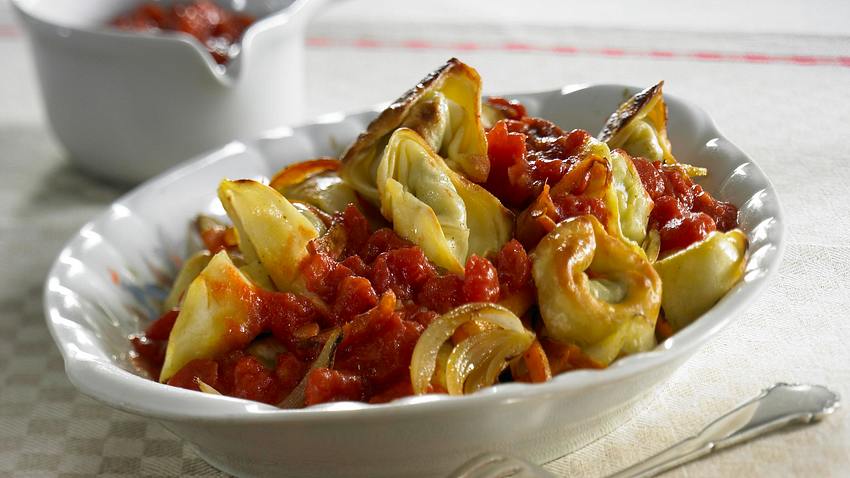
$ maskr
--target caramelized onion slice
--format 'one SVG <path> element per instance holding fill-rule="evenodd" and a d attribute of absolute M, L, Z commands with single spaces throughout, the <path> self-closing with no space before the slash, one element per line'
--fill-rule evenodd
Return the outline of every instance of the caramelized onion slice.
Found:
<path fill-rule="evenodd" d="M 471 336 L 456 346 L 449 357 L 446 369 L 446 381 L 448 394 L 457 395 L 468 393 L 472 393 L 494 383 L 502 371 L 507 367 L 509 360 L 520 355 L 530 346 L 534 339 L 534 335 L 528 331 L 517 332 L 513 330 L 499 329 L 493 329 Z"/>
<path fill-rule="evenodd" d="M 427 392 L 437 365 L 437 357 L 440 349 L 460 325 L 473 320 L 492 323 L 498 327 L 472 336 L 461 342 L 457 346 L 472 347 L 475 342 L 465 345 L 470 340 L 479 341 L 481 336 L 500 331 L 512 332 L 513 335 L 497 335 L 503 341 L 520 343 L 520 336 L 527 342 L 521 352 L 530 345 L 534 338 L 534 334 L 526 330 L 519 318 L 506 308 L 496 304 L 483 302 L 465 304 L 450 311 L 432 322 L 419 338 L 413 352 L 410 368 L 414 393 L 422 394 Z M 467 365 L 487 367 L 486 363 L 473 362 L 456 358 L 455 367 Z M 470 355 L 481 359 L 486 355 L 491 358 L 501 356 L 494 352 L 490 355 L 479 352 Z M 450 355 L 446 368 L 447 378 L 452 376 L 451 367 L 452 359 Z M 447 388 L 456 386 L 447 381 Z"/>
<path fill-rule="evenodd" d="M 650 229 L 647 233 L 642 245 L 642 248 L 645 253 L 647 258 L 650 263 L 655 263 L 658 259 L 660 252 L 660 232 L 656 229 Z"/>
<path fill-rule="evenodd" d="M 196 379 L 196 382 L 201 392 L 214 395 L 223 395 L 219 391 L 199 379 Z"/>

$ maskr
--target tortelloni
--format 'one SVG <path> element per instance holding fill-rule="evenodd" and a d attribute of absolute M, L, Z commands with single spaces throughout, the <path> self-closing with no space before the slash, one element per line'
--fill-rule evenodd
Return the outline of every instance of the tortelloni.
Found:
<path fill-rule="evenodd" d="M 595 216 L 585 215 L 563 221 L 539 243 L 532 255 L 532 273 L 537 287 L 539 307 L 546 333 L 554 340 L 578 345 L 586 355 L 601 365 L 606 366 L 619 356 L 649 350 L 656 344 L 654 330 L 661 303 L 661 279 L 642 253 L 621 239 L 607 233 Z"/>
<path fill-rule="evenodd" d="M 244 347 L 259 333 L 258 327 L 253 324 L 252 301 L 248 300 L 255 292 L 255 286 L 231 261 L 226 252 L 222 251 L 215 255 L 199 275 L 191 283 L 186 291 L 179 314 L 169 337 L 164 363 L 159 378 L 161 382 L 165 382 L 190 361 L 196 359 L 217 357 L 224 353 Z"/>
<path fill-rule="evenodd" d="M 253 276 L 259 276 L 257 282 L 263 283 L 262 272 L 266 273 L 277 289 L 285 291 L 297 289 L 297 282 L 300 276 L 298 267 L 302 259 L 307 253 L 307 243 L 320 235 L 317 227 L 283 196 L 271 187 L 252 180 L 243 180 L 233 181 L 225 180 L 220 184 L 218 192 L 220 199 L 238 234 L 239 246 L 248 269 L 254 272 Z"/>
<path fill-rule="evenodd" d="M 733 287 L 743 276 L 746 260 L 747 238 L 741 230 L 734 229 L 724 233 L 717 231 L 713 232 L 701 241 L 656 262 L 654 266 L 662 280 L 663 286 L 662 306 L 666 319 L 676 331 L 688 325 L 709 309 Z"/>
<path fill-rule="evenodd" d="M 474 182 L 483 182 L 488 178 L 490 164 L 487 155 L 486 137 L 481 121 L 481 81 L 477 72 L 467 65 L 453 58 L 398 99 L 379 115 L 345 152 L 342 159 L 343 165 L 339 175 L 363 197 L 377 206 L 379 201 L 376 181 L 377 167 L 390 135 L 399 127 L 408 127 L 422 136 L 430 147 L 444 158 L 449 167 L 461 173 Z"/>
<path fill-rule="evenodd" d="M 355 191 L 341 179 L 338 173 L 341 164 L 339 160 L 331 158 L 321 158 L 291 165 L 278 172 L 271 181 L 270 186 L 279 192 L 290 201 L 302 201 L 311 205 L 328 214 L 332 214 L 345 209 L 348 204 L 357 204 L 358 202 Z"/>
<path fill-rule="evenodd" d="M 631 155 L 638 156 L 654 161 L 663 161 L 669 164 L 678 163 L 672 153 L 671 144 L 667 135 L 667 110 L 662 91 L 663 81 L 636 94 L 623 103 L 619 107 L 609 118 L 598 136 L 599 140 L 605 142 L 612 148 L 622 148 Z"/>
<path fill-rule="evenodd" d="M 163 304 L 162 308 L 165 312 L 178 306 L 185 292 L 193 280 L 197 277 L 210 261 L 212 255 L 207 251 L 201 251 L 191 256 L 185 261 L 173 283 L 170 291 Z"/>
<path fill-rule="evenodd" d="M 462 274 L 467 257 L 471 254 L 482 256 L 499 249 L 511 239 L 513 231 L 513 215 L 491 194 L 448 167 L 419 134 L 410 129 L 400 128 L 393 133 L 380 160 L 377 172 L 377 182 L 381 212 L 393 225 L 394 230 L 401 236 L 420 246 L 431 261 L 451 272 Z"/>
<path fill-rule="evenodd" d="M 643 185 L 636 169 L 628 154 L 620 149 L 614 149 L 609 156 L 612 169 L 612 187 L 616 195 L 619 226 L 621 232 L 624 237 L 638 244 L 642 244 L 647 234 L 647 226 L 654 204 L 651 198 Z"/>

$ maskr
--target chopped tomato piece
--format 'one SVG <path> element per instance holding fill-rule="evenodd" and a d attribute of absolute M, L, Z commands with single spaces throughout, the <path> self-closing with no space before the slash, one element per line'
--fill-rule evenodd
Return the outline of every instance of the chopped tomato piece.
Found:
<path fill-rule="evenodd" d="M 235 365 L 233 388 L 231 394 L 236 397 L 248 399 L 270 404 L 275 404 L 281 401 L 283 397 L 283 389 L 277 381 L 274 373 L 266 368 L 258 359 L 249 355 L 240 358 Z"/>
<path fill-rule="evenodd" d="M 449 274 L 442 276 L 433 276 L 426 281 L 420 291 L 417 298 L 418 302 L 423 306 L 440 313 L 444 313 L 461 304 L 464 296 L 463 288 L 464 284 L 464 280 L 456 275 Z"/>
<path fill-rule="evenodd" d="M 173 309 L 166 312 L 150 325 L 148 327 L 145 331 L 145 336 L 151 340 L 167 340 L 169 337 L 172 329 L 179 314 L 179 309 Z"/>
<path fill-rule="evenodd" d="M 378 256 L 373 265 L 371 279 L 376 291 L 380 293 L 392 290 L 398 298 L 403 300 L 412 298 L 417 290 L 431 277 L 436 273 L 434 267 L 426 258 L 421 248 L 417 247 L 404 247 L 406 248 L 395 249 L 382 253 Z"/>
<path fill-rule="evenodd" d="M 306 406 L 336 401 L 362 401 L 365 397 L 366 388 L 363 379 L 356 375 L 326 368 L 316 368 L 307 375 L 305 395 L 305 402 Z"/>
<path fill-rule="evenodd" d="M 285 352 L 277 356 L 277 362 L 275 370 L 275 374 L 277 379 L 283 396 L 288 395 L 298 384 L 302 379 L 307 371 L 309 365 L 298 359 L 295 355 L 290 352 Z"/>
<path fill-rule="evenodd" d="M 529 186 L 530 180 L 530 167 L 525 158 L 526 152 L 525 135 L 521 133 L 509 132 L 505 121 L 500 121 L 487 133 L 488 149 L 488 155 L 491 164 L 490 171 L 485 187 L 509 206 L 518 207 L 525 203 L 531 193 Z"/>
<path fill-rule="evenodd" d="M 498 301 L 500 294 L 498 275 L 496 269 L 491 262 L 486 259 L 473 255 L 468 260 L 466 264 L 463 288 L 464 296 L 467 302 L 494 302 Z"/>
<path fill-rule="evenodd" d="M 493 262 L 498 272 L 500 287 L 503 296 L 523 288 L 528 284 L 531 279 L 531 262 L 525 249 L 515 238 L 506 243 L 503 247 L 493 258 Z"/>
<path fill-rule="evenodd" d="M 218 383 L 219 371 L 219 366 L 216 361 L 209 359 L 196 359 L 189 362 L 170 378 L 167 382 L 169 385 L 199 391 L 198 380 L 202 381 L 215 389 Z"/>
<path fill-rule="evenodd" d="M 391 229 L 383 228 L 374 232 L 368 239 L 366 244 L 360 254 L 365 263 L 370 264 L 381 254 L 391 250 L 408 247 L 412 245 L 410 242 L 403 239 Z"/>
<path fill-rule="evenodd" d="M 269 301 L 266 310 L 266 319 L 269 327 L 274 336 L 288 349 L 293 349 L 299 340 L 293 334 L 302 326 L 310 322 L 315 322 L 320 318 L 318 310 L 310 300 L 302 296 L 290 293 L 275 293 L 275 301 Z"/>
<path fill-rule="evenodd" d="M 340 325 L 351 320 L 357 315 L 365 312 L 377 305 L 378 301 L 378 297 L 370 282 L 366 278 L 354 276 L 349 276 L 341 281 L 332 310 L 332 319 L 336 325 Z"/>
<path fill-rule="evenodd" d="M 358 317 L 344 328 L 343 339 L 336 352 L 335 369 L 361 376 L 374 386 L 383 386 L 397 379 L 407 373 L 413 349 L 423 329 L 420 324 L 402 319 L 387 300 L 382 299 L 382 303 L 371 311 Z"/>
<path fill-rule="evenodd" d="M 716 200 L 699 185 L 694 183 L 679 167 L 646 160 L 642 158 L 632 158 L 644 187 L 656 203 L 650 216 L 649 227 L 659 230 L 661 241 L 661 252 L 675 251 L 686 247 L 705 238 L 709 234 L 714 230 L 727 231 L 737 227 L 737 208 L 731 204 Z"/>

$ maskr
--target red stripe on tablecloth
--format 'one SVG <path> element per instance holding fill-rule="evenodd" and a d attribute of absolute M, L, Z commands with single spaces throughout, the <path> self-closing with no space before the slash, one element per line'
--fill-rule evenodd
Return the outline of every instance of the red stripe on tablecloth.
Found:
<path fill-rule="evenodd" d="M 850 56 L 769 54 L 753 52 L 737 53 L 698 50 L 692 51 L 650 50 L 636 50 L 617 48 L 590 48 L 567 45 L 541 45 L 515 41 L 494 44 L 471 42 L 438 42 L 416 39 L 410 39 L 401 41 L 370 39 L 351 39 L 324 37 L 312 37 L 308 39 L 308 46 L 324 48 L 398 49 L 425 50 L 500 51 L 518 53 L 536 52 L 569 55 L 597 56 L 611 58 L 647 57 L 659 59 L 672 59 L 711 62 L 726 62 L 760 64 L 788 64 L 806 66 L 829 66 L 850 67 Z"/>
<path fill-rule="evenodd" d="M 827 66 L 850 67 L 850 56 L 769 54 L 754 52 L 736 53 L 709 51 L 638 50 L 616 48 L 591 48 L 566 45 L 541 45 L 515 41 L 491 44 L 467 41 L 459 42 L 437 42 L 421 39 L 410 39 L 398 41 L 367 38 L 346 39 L 323 36 L 314 36 L 307 39 L 307 46 L 315 48 L 345 48 L 368 49 L 447 50 L 474 51 L 500 51 L 518 53 L 536 52 L 569 55 L 595 56 L 613 58 L 647 57 L 657 59 L 685 60 L 709 62 L 727 62 L 757 64 L 787 64 L 803 66 Z M 13 38 L 21 35 L 21 31 L 14 25 L 0 25 L 0 38 Z"/>

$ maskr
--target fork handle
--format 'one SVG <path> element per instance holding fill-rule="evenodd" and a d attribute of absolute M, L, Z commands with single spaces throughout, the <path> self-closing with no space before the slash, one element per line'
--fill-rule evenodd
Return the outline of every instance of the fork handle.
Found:
<path fill-rule="evenodd" d="M 804 424 L 818 420 L 835 410 L 839 404 L 839 396 L 827 388 L 817 385 L 797 385 L 778 383 L 763 391 L 756 397 L 744 403 L 711 423 L 696 435 L 680 442 L 641 462 L 613 474 L 609 478 L 629 478 L 654 476 L 718 450 L 738 444 L 794 423 Z"/>

